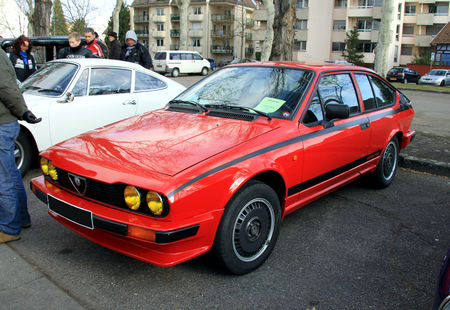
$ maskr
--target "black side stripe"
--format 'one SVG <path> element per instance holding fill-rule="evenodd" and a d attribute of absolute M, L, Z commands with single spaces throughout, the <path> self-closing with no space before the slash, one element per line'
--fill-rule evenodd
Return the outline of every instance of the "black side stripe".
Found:
<path fill-rule="evenodd" d="M 359 125 L 367 122 L 367 118 L 360 118 L 360 119 L 345 123 L 332 127 L 289 139 L 270 146 L 235 159 L 229 162 L 212 169 L 194 178 L 172 191 L 166 196 L 170 199 L 179 192 L 189 186 L 206 177 L 232 166 L 251 158 L 297 143 L 328 134 L 332 132 Z M 389 115 L 393 115 L 409 109 L 402 106 L 395 110 L 391 110 L 368 117 L 370 121 L 373 121 Z M 297 185 L 291 188 L 299 186 Z M 351 163 L 347 165 L 353 164 Z"/>
<path fill-rule="evenodd" d="M 370 160 L 379 156 L 382 150 L 379 150 L 375 152 L 366 156 L 355 161 L 340 167 L 336 169 L 321 175 L 302 183 L 293 186 L 288 189 L 288 196 L 293 195 L 310 188 L 321 183 L 341 174 L 358 166 Z"/>

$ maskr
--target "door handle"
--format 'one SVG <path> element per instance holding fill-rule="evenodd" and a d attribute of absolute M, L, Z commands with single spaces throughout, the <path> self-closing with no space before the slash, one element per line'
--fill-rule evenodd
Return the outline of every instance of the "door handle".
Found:
<path fill-rule="evenodd" d="M 368 122 L 360 124 L 361 129 L 364 130 L 370 128 L 370 124 L 371 123 Z"/>
<path fill-rule="evenodd" d="M 126 105 L 136 105 L 136 101 L 134 100 L 127 100 L 129 101 L 125 101 L 121 104 Z"/>

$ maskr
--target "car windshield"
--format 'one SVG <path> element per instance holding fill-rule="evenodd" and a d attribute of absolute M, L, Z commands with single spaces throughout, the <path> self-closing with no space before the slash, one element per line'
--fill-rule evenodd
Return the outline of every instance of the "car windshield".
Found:
<path fill-rule="evenodd" d="M 77 70 L 77 65 L 69 63 L 57 62 L 52 62 L 44 65 L 37 73 L 33 75 L 21 84 L 21 88 L 22 92 L 35 92 L 42 95 L 56 97 L 63 94 L 76 72 Z"/>
<path fill-rule="evenodd" d="M 389 73 L 395 74 L 397 73 L 401 73 L 403 72 L 403 68 L 393 68 L 389 70 Z"/>
<path fill-rule="evenodd" d="M 203 80 L 175 99 L 182 101 L 194 102 L 208 108 L 231 108 L 236 107 L 251 110 L 256 110 L 255 113 L 261 112 L 272 117 L 289 119 L 294 112 L 313 75 L 312 71 L 275 67 L 250 67 L 237 67 L 225 68 Z"/>
<path fill-rule="evenodd" d="M 428 73 L 428 75 L 443 76 L 447 75 L 446 74 L 446 71 L 440 70 L 432 70 L 432 71 Z"/>

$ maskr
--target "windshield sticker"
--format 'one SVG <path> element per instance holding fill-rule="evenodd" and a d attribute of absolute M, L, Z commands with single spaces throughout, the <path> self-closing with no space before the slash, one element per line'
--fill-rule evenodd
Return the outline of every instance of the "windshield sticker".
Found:
<path fill-rule="evenodd" d="M 266 113 L 272 113 L 278 110 L 285 102 L 285 100 L 277 99 L 278 98 L 265 97 L 265 98 L 260 101 L 260 103 L 253 109 Z"/>

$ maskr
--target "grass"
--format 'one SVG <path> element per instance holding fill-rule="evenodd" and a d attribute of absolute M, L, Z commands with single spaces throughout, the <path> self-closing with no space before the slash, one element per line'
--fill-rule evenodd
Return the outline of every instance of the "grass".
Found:
<path fill-rule="evenodd" d="M 428 91 L 444 93 L 449 93 L 450 95 L 450 87 L 446 86 L 446 87 L 427 85 L 419 85 L 412 83 L 405 84 L 401 83 L 391 82 L 397 89 L 411 90 Z"/>

